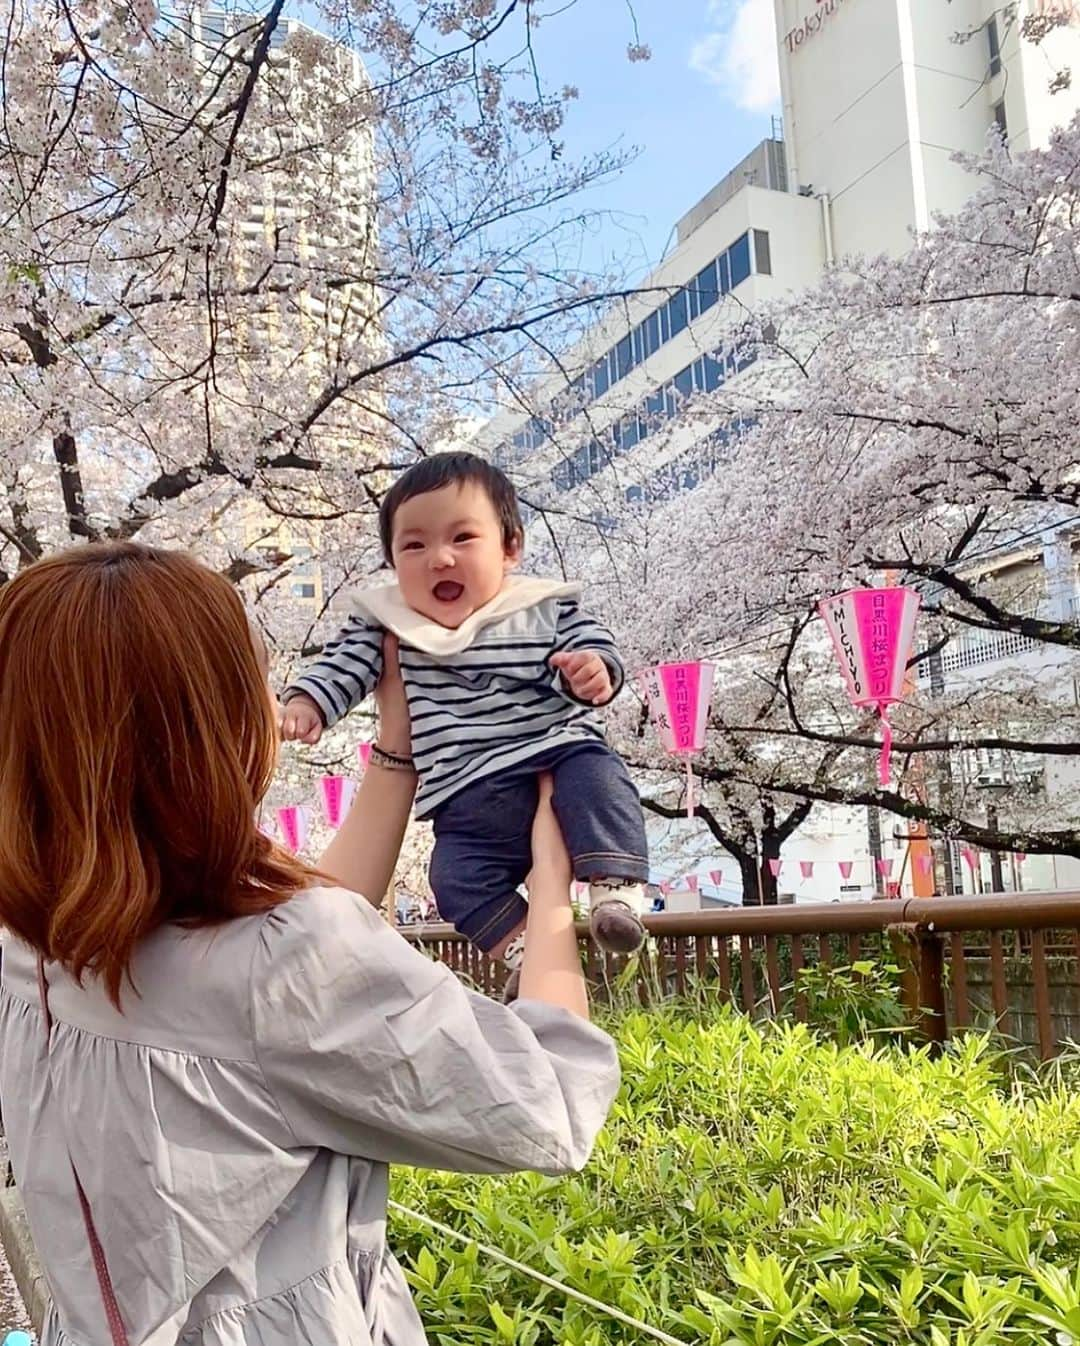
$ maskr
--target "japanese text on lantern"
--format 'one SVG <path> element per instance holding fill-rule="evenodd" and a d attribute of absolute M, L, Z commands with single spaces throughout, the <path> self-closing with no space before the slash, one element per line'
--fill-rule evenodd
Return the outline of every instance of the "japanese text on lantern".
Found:
<path fill-rule="evenodd" d="M 693 751 L 695 739 L 694 724 L 691 706 L 691 697 L 687 668 L 678 667 L 673 670 L 673 693 L 671 704 L 675 750 L 679 752 Z"/>
<path fill-rule="evenodd" d="M 868 662 L 868 670 L 871 694 L 883 699 L 889 696 L 892 666 L 890 657 L 889 625 L 886 616 L 886 598 L 884 592 L 875 592 L 872 601 L 871 639 Z"/>

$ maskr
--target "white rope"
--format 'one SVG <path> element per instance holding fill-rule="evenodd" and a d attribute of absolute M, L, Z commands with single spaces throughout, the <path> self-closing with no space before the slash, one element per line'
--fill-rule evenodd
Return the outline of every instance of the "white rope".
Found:
<path fill-rule="evenodd" d="M 500 1251 L 429 1217 L 391 1200 L 388 1204 L 389 1208 L 421 1223 L 444 1236 L 461 1243 L 474 1245 L 481 1253 L 577 1302 L 600 1312 L 670 1346 L 687 1346 L 686 1342 L 629 1315 L 615 1307 L 593 1298 L 508 1256 Z"/>

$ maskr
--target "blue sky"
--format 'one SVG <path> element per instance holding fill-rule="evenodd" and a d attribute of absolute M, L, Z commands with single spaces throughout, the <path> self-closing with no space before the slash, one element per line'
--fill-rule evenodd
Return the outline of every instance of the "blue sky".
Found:
<path fill-rule="evenodd" d="M 625 51 L 635 32 L 625 0 L 580 0 L 572 7 L 537 30 L 535 44 L 542 76 L 551 86 L 573 85 L 580 91 L 563 134 L 569 158 L 613 147 L 639 147 L 638 158 L 616 179 L 590 194 L 589 203 L 612 213 L 587 243 L 583 260 L 591 271 L 612 263 L 629 263 L 631 274 L 640 274 L 661 257 L 677 220 L 770 131 L 770 114 L 779 111 L 772 0 L 635 0 L 641 42 L 651 47 L 652 60 L 630 63 Z"/>

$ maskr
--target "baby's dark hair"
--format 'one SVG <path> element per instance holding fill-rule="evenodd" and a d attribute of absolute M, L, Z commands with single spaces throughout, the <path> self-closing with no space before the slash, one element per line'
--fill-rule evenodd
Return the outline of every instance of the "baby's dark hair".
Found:
<path fill-rule="evenodd" d="M 524 529 L 515 488 L 504 472 L 478 456 L 467 452 L 445 452 L 426 457 L 406 470 L 394 483 L 381 502 L 379 517 L 380 538 L 385 558 L 392 565 L 393 520 L 400 506 L 412 498 L 456 484 L 474 483 L 483 489 L 490 499 L 500 523 L 504 548 L 510 548 L 524 540 Z"/>

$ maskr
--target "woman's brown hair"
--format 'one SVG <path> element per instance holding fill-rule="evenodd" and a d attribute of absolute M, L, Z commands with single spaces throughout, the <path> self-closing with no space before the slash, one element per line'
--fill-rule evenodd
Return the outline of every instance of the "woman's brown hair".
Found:
<path fill-rule="evenodd" d="M 268 910 L 311 882 L 309 870 L 270 842 L 256 826 L 256 808 L 269 786 L 275 765 L 277 734 L 263 664 L 240 598 L 228 582 L 186 554 L 128 543 L 71 549 L 37 563 L 0 589 L 0 923 L 80 979 L 87 970 L 100 976 L 115 1004 L 137 942 L 166 921 L 207 924 Z"/>

